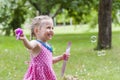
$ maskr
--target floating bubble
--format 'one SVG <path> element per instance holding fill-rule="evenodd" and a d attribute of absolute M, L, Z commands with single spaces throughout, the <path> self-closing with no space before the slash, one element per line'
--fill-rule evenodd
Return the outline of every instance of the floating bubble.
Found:
<path fill-rule="evenodd" d="M 101 53 L 102 56 L 106 55 L 106 51 L 104 50 L 102 50 Z"/>
<path fill-rule="evenodd" d="M 91 36 L 91 42 L 94 43 L 96 42 L 97 38 L 96 36 Z"/>
<path fill-rule="evenodd" d="M 97 54 L 99 56 L 105 56 L 106 55 L 106 51 L 104 50 L 100 50 L 102 51 L 98 51 Z"/>
<path fill-rule="evenodd" d="M 98 51 L 97 54 L 99 56 L 101 56 L 101 51 Z"/>

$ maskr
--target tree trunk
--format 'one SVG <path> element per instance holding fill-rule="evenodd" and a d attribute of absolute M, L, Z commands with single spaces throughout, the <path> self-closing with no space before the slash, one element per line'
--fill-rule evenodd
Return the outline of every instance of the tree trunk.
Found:
<path fill-rule="evenodd" d="M 111 18 L 112 4 L 112 0 L 100 0 L 99 7 L 98 22 L 99 26 L 98 39 L 97 49 L 101 50 L 102 49 L 110 49 L 111 48 L 111 44 L 112 40 L 111 39 L 112 35 L 112 31 L 111 26 L 112 28 L 111 23 Z"/>

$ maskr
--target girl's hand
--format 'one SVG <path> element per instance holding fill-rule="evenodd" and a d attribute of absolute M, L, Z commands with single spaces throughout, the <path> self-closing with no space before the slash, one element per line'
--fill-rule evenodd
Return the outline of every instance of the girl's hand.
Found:
<path fill-rule="evenodd" d="M 68 60 L 68 59 L 70 56 L 70 54 L 66 53 L 64 53 L 63 56 L 63 60 Z"/>
<path fill-rule="evenodd" d="M 25 36 L 24 38 L 23 30 L 21 28 L 17 28 L 16 30 L 15 28 L 15 32 L 17 40 L 24 40 Z"/>

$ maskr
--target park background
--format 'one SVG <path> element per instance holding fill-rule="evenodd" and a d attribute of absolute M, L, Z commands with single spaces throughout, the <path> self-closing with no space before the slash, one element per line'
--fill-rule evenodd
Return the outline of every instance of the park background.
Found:
<path fill-rule="evenodd" d="M 23 28 L 28 38 L 30 37 L 30 31 L 29 27 L 31 23 L 32 18 L 38 15 L 44 14 L 49 15 L 53 17 L 54 23 L 55 28 L 54 26 L 55 35 L 51 41 L 49 42 L 53 45 L 54 50 L 53 56 L 59 55 L 64 52 L 66 48 L 69 41 L 72 42 L 71 51 L 71 55 L 67 63 L 65 74 L 63 78 L 61 78 L 61 75 L 62 61 L 53 65 L 55 71 L 57 76 L 58 80 L 119 80 L 120 78 L 119 76 L 120 72 L 120 49 L 119 45 L 120 41 L 120 0 L 97 0 L 99 1 L 93 0 L 86 1 L 76 0 L 49 0 L 48 2 L 44 0 L 15 0 L 17 1 L 11 0 L 0 0 L 0 11 L 1 9 L 0 16 L 0 80 L 22 80 L 28 66 L 26 63 L 29 59 L 29 54 L 27 50 L 23 45 L 21 41 L 17 40 L 16 39 L 14 35 L 14 30 L 19 27 Z M 101 10 L 100 6 L 101 4 L 104 6 L 102 10 L 108 11 L 108 14 L 105 14 L 103 20 L 105 25 L 101 26 L 99 25 L 101 24 L 99 20 L 100 16 L 101 16 L 99 11 Z M 110 44 L 110 46 L 109 47 L 103 46 L 99 48 L 98 49 L 98 45 L 104 44 L 102 43 L 97 43 L 100 41 L 103 36 L 102 41 L 106 41 L 105 40 L 108 36 L 111 41 L 111 42 L 106 45 Z M 112 28 L 108 31 L 108 34 L 112 34 L 111 36 L 107 35 L 105 37 L 104 35 L 107 31 L 104 27 L 108 27 Z M 99 35 L 100 33 L 99 29 L 101 29 L 102 27 L 103 34 L 102 32 L 103 35 Z M 110 21 L 105 20 L 110 18 Z"/>

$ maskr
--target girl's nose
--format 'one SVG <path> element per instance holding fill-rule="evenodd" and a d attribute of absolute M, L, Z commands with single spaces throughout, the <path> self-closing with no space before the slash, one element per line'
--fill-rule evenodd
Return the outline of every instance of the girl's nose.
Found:
<path fill-rule="evenodd" d="M 54 30 L 52 29 L 50 29 L 50 31 L 53 35 L 54 34 Z"/>
<path fill-rule="evenodd" d="M 50 31 L 53 31 L 53 28 L 51 28 Z"/>

